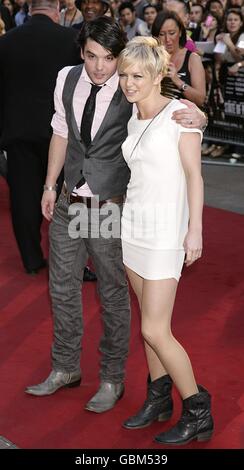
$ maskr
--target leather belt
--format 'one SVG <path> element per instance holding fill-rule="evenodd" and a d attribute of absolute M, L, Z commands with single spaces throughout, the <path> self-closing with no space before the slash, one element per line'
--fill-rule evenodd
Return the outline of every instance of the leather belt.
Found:
<path fill-rule="evenodd" d="M 96 198 L 94 197 L 87 197 L 74 194 L 70 193 L 69 194 L 65 185 L 63 185 L 62 191 L 65 196 L 66 197 L 69 204 L 77 203 L 81 203 L 85 204 L 88 208 L 97 208 L 97 207 L 101 208 L 103 205 L 108 203 L 121 204 L 124 202 L 124 197 L 123 195 L 117 196 L 104 200 L 98 202 Z"/>

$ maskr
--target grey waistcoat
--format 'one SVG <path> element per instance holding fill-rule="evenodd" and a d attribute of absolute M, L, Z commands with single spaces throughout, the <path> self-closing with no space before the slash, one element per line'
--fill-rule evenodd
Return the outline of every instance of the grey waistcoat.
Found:
<path fill-rule="evenodd" d="M 112 99 L 105 116 L 91 144 L 87 148 L 80 136 L 80 132 L 75 119 L 73 107 L 73 97 L 75 88 L 82 71 L 83 65 L 79 65 L 72 68 L 68 74 L 64 85 L 62 97 L 63 103 L 65 109 L 68 128 L 68 144 L 66 154 L 64 170 L 64 175 L 67 186 L 68 192 L 72 192 L 75 186 L 83 174 L 93 194 L 99 196 L 101 200 L 124 194 L 129 180 L 130 174 L 129 170 L 122 156 L 121 146 L 127 136 L 127 124 L 132 114 L 132 105 L 127 101 L 119 86 Z"/>

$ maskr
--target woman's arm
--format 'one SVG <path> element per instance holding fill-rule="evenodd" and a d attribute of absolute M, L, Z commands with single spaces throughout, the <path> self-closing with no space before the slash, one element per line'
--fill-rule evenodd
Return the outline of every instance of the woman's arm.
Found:
<path fill-rule="evenodd" d="M 205 40 L 203 41 L 207 40 L 210 33 L 210 27 L 206 26 L 203 22 L 201 25 L 202 40 Z"/>
<path fill-rule="evenodd" d="M 199 106 L 203 105 L 206 95 L 206 91 L 205 72 L 202 63 L 201 59 L 196 53 L 191 53 L 189 60 L 189 70 L 191 78 L 191 86 L 188 87 L 184 93 L 185 98 L 193 102 Z"/>
<path fill-rule="evenodd" d="M 175 67 L 173 63 L 170 63 L 169 70 L 170 70 L 169 75 L 171 79 L 175 84 L 183 93 L 185 98 L 193 102 L 198 106 L 202 106 L 204 102 L 206 94 L 205 73 L 202 65 L 201 58 L 195 53 L 191 53 L 189 60 L 189 69 L 191 80 L 191 85 L 186 85 L 184 81 L 180 78 L 179 78 Z"/>
<path fill-rule="evenodd" d="M 189 70 L 191 78 L 191 85 L 186 85 L 184 81 L 179 78 L 175 66 L 172 62 L 169 65 L 169 75 L 172 81 L 183 93 L 185 98 L 190 101 L 194 103 L 198 106 L 202 106 L 204 102 L 206 94 L 205 74 L 201 59 L 196 53 L 192 52 L 189 59 Z"/>
<path fill-rule="evenodd" d="M 228 48 L 234 59 L 234 60 L 238 61 L 241 60 L 242 56 L 240 52 L 236 46 L 232 41 L 229 33 L 225 33 L 223 39 L 223 40 Z"/>
<path fill-rule="evenodd" d="M 181 133 L 179 144 L 179 148 L 180 156 L 186 179 L 187 189 L 187 194 L 189 209 L 189 225 L 187 234 L 184 241 L 184 247 L 186 254 L 186 265 L 189 266 L 197 259 L 201 257 L 202 251 L 202 221 L 203 199 L 203 182 L 201 174 L 201 142 L 200 135 L 196 133 Z"/>

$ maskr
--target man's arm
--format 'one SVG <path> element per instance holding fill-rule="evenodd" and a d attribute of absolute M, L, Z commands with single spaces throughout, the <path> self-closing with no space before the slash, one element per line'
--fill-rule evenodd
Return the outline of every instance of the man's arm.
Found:
<path fill-rule="evenodd" d="M 54 95 L 55 114 L 52 119 L 51 125 L 53 129 L 53 136 L 52 136 L 49 148 L 48 165 L 46 180 L 44 187 L 44 191 L 41 204 L 44 217 L 49 221 L 52 219 L 56 197 L 56 185 L 57 179 L 64 165 L 68 140 L 68 130 L 65 112 L 62 99 L 63 87 L 68 73 L 71 67 L 64 67 L 58 74 Z"/>
<path fill-rule="evenodd" d="M 178 110 L 173 113 L 172 118 L 174 120 L 179 124 L 187 128 L 198 128 L 204 131 L 207 125 L 207 117 L 205 113 L 198 108 L 195 104 L 190 101 L 181 98 L 180 102 L 181 102 L 187 106 L 187 108 L 181 109 Z"/>
<path fill-rule="evenodd" d="M 67 145 L 67 139 L 60 136 L 56 134 L 53 134 L 50 144 L 49 150 L 48 167 L 47 175 L 45 184 L 44 191 L 41 203 L 43 216 L 49 221 L 52 219 L 56 197 L 56 182 L 59 175 L 64 165 Z"/>

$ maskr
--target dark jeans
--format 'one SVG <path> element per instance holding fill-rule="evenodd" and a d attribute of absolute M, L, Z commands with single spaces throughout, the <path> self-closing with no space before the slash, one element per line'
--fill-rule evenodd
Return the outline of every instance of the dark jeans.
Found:
<path fill-rule="evenodd" d="M 92 258 L 98 281 L 98 289 L 102 306 L 102 313 L 104 332 L 100 342 L 100 350 L 102 354 L 100 375 L 102 380 L 114 383 L 123 382 L 125 363 L 128 353 L 128 348 L 130 328 L 130 311 L 128 287 L 122 260 L 121 239 L 117 238 L 106 239 L 101 237 L 91 238 L 91 225 L 89 221 L 88 232 L 88 238 L 80 236 L 75 239 L 70 237 L 68 230 L 69 224 L 73 217 L 68 215 L 68 204 L 65 196 L 61 193 L 55 209 L 54 215 L 50 227 L 50 253 L 49 257 L 50 275 L 50 291 L 54 316 L 54 340 L 52 350 L 53 369 L 70 372 L 80 369 L 80 362 L 81 340 L 83 332 L 81 293 L 81 287 L 83 272 L 88 256 Z M 80 223 L 81 232 L 86 229 L 85 220 Z M 104 216 L 100 215 L 100 222 L 104 221 Z"/>

